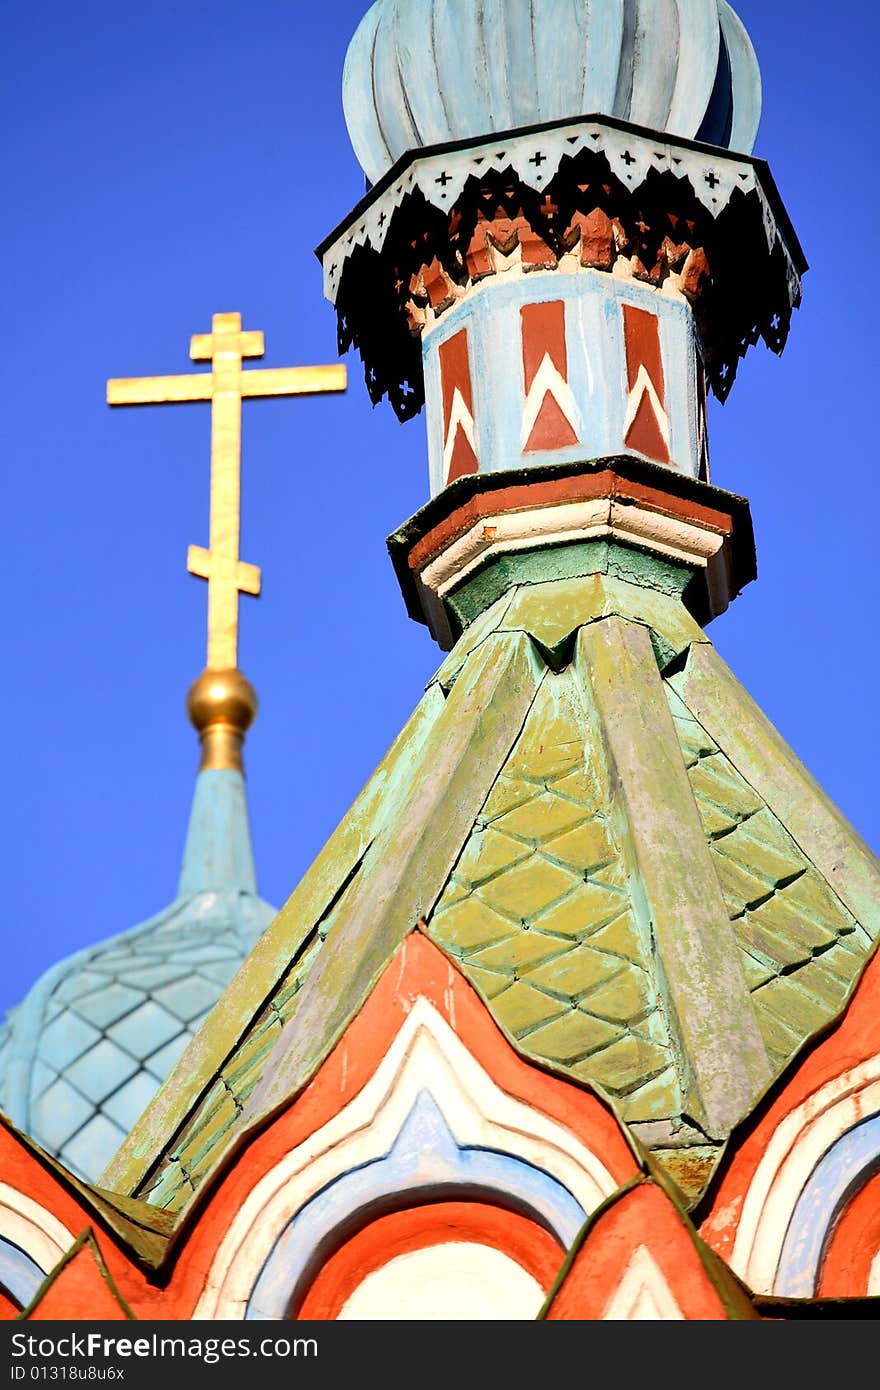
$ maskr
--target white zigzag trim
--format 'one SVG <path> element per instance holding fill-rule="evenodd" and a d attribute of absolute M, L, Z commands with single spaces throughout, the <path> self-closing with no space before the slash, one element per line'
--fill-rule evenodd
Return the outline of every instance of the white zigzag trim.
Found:
<path fill-rule="evenodd" d="M 625 440 L 634 422 L 644 395 L 648 395 L 662 436 L 668 452 L 670 451 L 670 432 L 669 419 L 645 366 L 642 364 L 639 368 L 636 382 L 630 394 L 624 423 L 623 434 Z"/>
<path fill-rule="evenodd" d="M 546 395 L 550 394 L 556 402 L 572 429 L 576 437 L 580 439 L 580 434 L 576 401 L 570 386 L 564 379 L 548 353 L 545 354 L 526 397 L 523 421 L 522 440 L 522 448 L 526 446 L 542 409 Z"/>
<path fill-rule="evenodd" d="M 449 424 L 444 447 L 443 458 L 444 480 L 448 479 L 451 464 L 459 429 L 463 431 L 475 455 L 477 454 L 475 438 L 475 429 L 473 416 L 467 407 L 459 388 L 455 386 Z"/>

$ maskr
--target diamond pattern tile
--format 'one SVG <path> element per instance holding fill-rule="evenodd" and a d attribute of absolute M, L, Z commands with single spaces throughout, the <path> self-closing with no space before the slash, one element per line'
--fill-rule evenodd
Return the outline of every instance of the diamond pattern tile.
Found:
<path fill-rule="evenodd" d="M 646 1038 L 632 1035 L 618 1039 L 591 1060 L 589 1075 L 614 1096 L 622 1099 L 633 1091 L 634 1078 L 639 1078 L 639 1088 L 649 1084 L 669 1069 L 669 1060 L 667 1052 Z"/>
<path fill-rule="evenodd" d="M 169 1011 L 182 1023 L 190 1023 L 213 1006 L 217 998 L 216 985 L 199 974 L 192 973 L 154 991 L 154 1000 Z"/>
<path fill-rule="evenodd" d="M 531 1045 L 530 1050 L 545 1059 L 572 1066 L 614 1041 L 619 1036 L 613 1027 L 573 1007 L 554 1021 L 529 1035 Z"/>
<path fill-rule="evenodd" d="M 626 968 L 622 962 L 592 949 L 584 943 L 577 943 L 529 972 L 528 983 L 559 995 L 567 1004 L 577 1000 Z"/>
<path fill-rule="evenodd" d="M 548 791 L 533 797 L 526 803 L 512 810 L 493 823 L 496 830 L 507 836 L 511 836 L 524 840 L 526 844 L 539 845 L 582 823 L 587 818 L 584 809 L 575 802 L 559 797 Z"/>
<path fill-rule="evenodd" d="M 179 979 L 183 973 L 179 963 L 172 961 L 139 962 L 130 960 L 124 970 L 125 982 L 149 995 L 163 986 Z"/>
<path fill-rule="evenodd" d="M 99 1041 L 101 1035 L 99 1029 L 86 1022 L 71 1011 L 65 1011 L 50 1024 L 41 1034 L 39 1045 L 39 1056 L 57 1071 L 62 1071 L 79 1057 L 90 1047 Z"/>
<path fill-rule="evenodd" d="M 569 1012 L 569 1007 L 556 998 L 521 981 L 517 981 L 493 998 L 492 1011 L 503 1027 L 517 1039 L 521 1039 L 549 1022 Z"/>
<path fill-rule="evenodd" d="M 98 1043 L 79 1058 L 65 1073 L 67 1077 L 83 1095 L 97 1105 L 134 1075 L 138 1068 L 138 1063 L 127 1053 L 107 1037 L 103 1037 Z"/>
<path fill-rule="evenodd" d="M 871 943 L 863 931 L 782 825 L 716 744 L 693 718 L 678 695 L 667 686 L 667 695 L 695 798 L 738 945 L 762 1034 L 775 1066 L 782 1066 L 804 1041 L 839 1011 L 847 990 L 864 964 Z M 787 1001 L 785 1010 L 777 1007 L 780 999 Z"/>
<path fill-rule="evenodd" d="M 525 976 L 532 982 L 536 966 L 544 965 L 544 969 L 559 959 L 561 953 L 565 955 L 570 954 L 566 945 L 535 931 L 523 929 L 501 943 L 469 956 L 469 964 L 474 962 L 479 968 L 501 971 L 509 974 L 511 980 Z"/>
<path fill-rule="evenodd" d="M 130 1080 L 104 1102 L 102 1109 L 105 1114 L 127 1134 L 141 1115 L 156 1092 L 158 1084 L 155 1078 L 143 1070 L 139 1070 Z"/>
<path fill-rule="evenodd" d="M 61 1157 L 78 1174 L 94 1181 L 184 1049 L 194 1031 L 275 913 L 267 905 L 239 892 L 203 894 L 175 904 L 164 913 L 74 962 L 60 979 L 37 1021 L 28 1023 L 36 1038 L 29 1074 L 29 1130 L 47 1151 Z M 28 1019 L 36 1006 L 29 996 L 0 1030 L 0 1061 L 15 1018 Z M 8 1106 L 8 1099 L 0 1090 L 0 1106 Z"/>
<path fill-rule="evenodd" d="M 195 967 L 203 963 L 213 963 L 217 958 L 218 952 L 213 944 L 197 944 L 181 946 L 174 954 L 176 960 L 186 963 L 191 966 Z"/>
<path fill-rule="evenodd" d="M 85 968 L 69 975 L 63 979 L 55 989 L 54 998 L 62 1003 L 71 1003 L 79 997 L 90 993 L 95 989 L 106 984 L 106 976 L 90 969 Z"/>
<path fill-rule="evenodd" d="M 34 1103 L 32 1117 L 34 1132 L 46 1136 L 54 1151 L 59 1151 L 68 1140 L 77 1132 L 93 1113 L 93 1105 L 63 1077 L 59 1077 Z"/>
<path fill-rule="evenodd" d="M 435 941 L 460 960 L 469 979 L 489 1002 L 496 1018 L 529 1054 L 589 1080 L 591 1060 L 638 1031 L 638 1045 L 618 1054 L 633 1064 L 620 1091 L 644 1112 L 640 1087 L 650 1085 L 661 1116 L 680 1113 L 680 1096 L 669 1110 L 669 1087 L 663 1094 L 655 1084 L 659 1066 L 675 1079 L 674 1057 L 655 991 L 650 953 L 631 910 L 627 872 L 610 818 L 611 792 L 597 735 L 590 735 L 570 671 L 545 678 L 513 753 L 490 793 L 428 926 Z"/>
<path fill-rule="evenodd" d="M 211 963 L 203 963 L 199 968 L 201 976 L 211 980 L 220 987 L 220 993 L 231 980 L 242 962 L 238 956 L 231 956 Z"/>
<path fill-rule="evenodd" d="M 119 1125 L 115 1124 L 103 1114 L 97 1113 L 91 1118 L 61 1150 L 61 1160 L 79 1176 L 87 1177 L 90 1172 L 101 1173 L 116 1152 L 125 1137 L 125 1133 Z"/>
<path fill-rule="evenodd" d="M 463 891 L 468 892 L 470 886 L 479 886 L 513 866 L 529 858 L 529 846 L 491 826 L 484 830 L 477 828 L 457 866 L 456 877 L 463 884 Z"/>
<path fill-rule="evenodd" d="M 183 1030 L 169 1042 L 150 1055 L 145 1061 L 145 1068 L 159 1080 L 164 1080 L 176 1064 L 189 1042 L 192 1035 L 188 1030 Z"/>
<path fill-rule="evenodd" d="M 538 854 L 533 854 L 526 863 L 515 866 L 479 889 L 476 894 L 480 901 L 501 914 L 527 919 L 547 907 L 563 899 L 578 881 L 571 872 L 550 863 Z"/>
<path fill-rule="evenodd" d="M 117 980 L 77 999 L 75 1007 L 78 1015 L 97 1028 L 104 1030 L 131 1012 L 139 1005 L 144 1003 L 146 996 L 142 990 L 134 989 Z"/>
<path fill-rule="evenodd" d="M 150 998 L 108 1030 L 108 1036 L 135 1056 L 142 1056 L 157 1044 L 169 1041 L 180 1033 L 181 1027 L 179 1020 L 155 1001 Z"/>

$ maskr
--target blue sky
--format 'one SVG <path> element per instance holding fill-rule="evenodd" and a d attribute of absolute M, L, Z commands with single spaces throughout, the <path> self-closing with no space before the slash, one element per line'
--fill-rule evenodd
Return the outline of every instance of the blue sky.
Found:
<path fill-rule="evenodd" d="M 364 182 L 347 141 L 339 98 L 343 54 L 367 1 L 204 0 L 119 7 L 115 0 L 6 0 L 2 83 L 4 296 L 2 449 L 5 646 L 2 731 L 4 940 L 0 1009 L 12 1005 L 57 958 L 141 921 L 174 898 L 198 751 L 182 704 L 204 661 L 206 587 L 185 573 L 187 544 L 207 544 L 209 408 L 197 406 L 111 412 L 103 402 L 106 377 L 187 371 L 189 335 L 209 329 L 212 312 L 237 310 L 267 337 L 266 366 L 335 361 L 335 324 L 312 250 L 360 197 Z M 834 12 L 815 0 L 738 0 L 764 70 L 764 118 L 756 152 L 768 159 L 812 267 L 785 356 L 752 349 L 728 404 L 711 410 L 713 481 L 752 499 L 761 577 L 710 630 L 720 652 L 873 849 L 880 850 L 877 747 L 876 338 L 872 317 L 878 215 L 875 173 L 877 8 L 865 0 Z M 387 404 L 372 410 L 354 357 L 347 396 L 245 404 L 242 557 L 263 567 L 264 597 L 242 602 L 240 664 L 261 695 L 261 714 L 246 746 L 250 801 L 261 894 L 280 906 L 395 736 L 440 658 L 425 629 L 407 619 L 383 540 L 428 497 L 423 420 L 400 426 Z"/>

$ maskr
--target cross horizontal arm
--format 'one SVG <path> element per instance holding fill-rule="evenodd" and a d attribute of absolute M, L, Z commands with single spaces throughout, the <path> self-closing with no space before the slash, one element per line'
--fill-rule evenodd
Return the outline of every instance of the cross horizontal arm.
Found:
<path fill-rule="evenodd" d="M 241 375 L 241 397 L 257 397 L 282 396 L 345 391 L 347 383 L 347 368 L 343 365 L 331 365 L 273 369 L 255 369 L 243 371 Z"/>
<path fill-rule="evenodd" d="M 194 373 L 187 375 L 129 379 L 112 379 L 107 382 L 107 401 L 109 405 L 122 405 L 210 401 L 212 397 L 213 373 Z"/>
<path fill-rule="evenodd" d="M 191 339 L 190 355 L 193 361 L 211 360 L 224 345 L 232 343 L 242 358 L 259 358 L 265 354 L 265 339 L 262 331 L 239 331 L 231 334 L 215 333 L 194 335 Z"/>

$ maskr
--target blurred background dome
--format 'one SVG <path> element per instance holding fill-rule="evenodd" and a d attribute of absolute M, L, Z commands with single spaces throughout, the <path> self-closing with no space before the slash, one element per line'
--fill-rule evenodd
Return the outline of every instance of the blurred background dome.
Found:
<path fill-rule="evenodd" d="M 744 26 L 726 0 L 377 0 L 360 23 L 347 53 L 343 81 L 343 106 L 353 148 L 369 180 L 374 184 L 409 150 L 590 114 L 608 115 L 675 136 L 700 140 L 747 154 L 753 149 L 761 112 L 761 80 L 757 59 Z"/>

